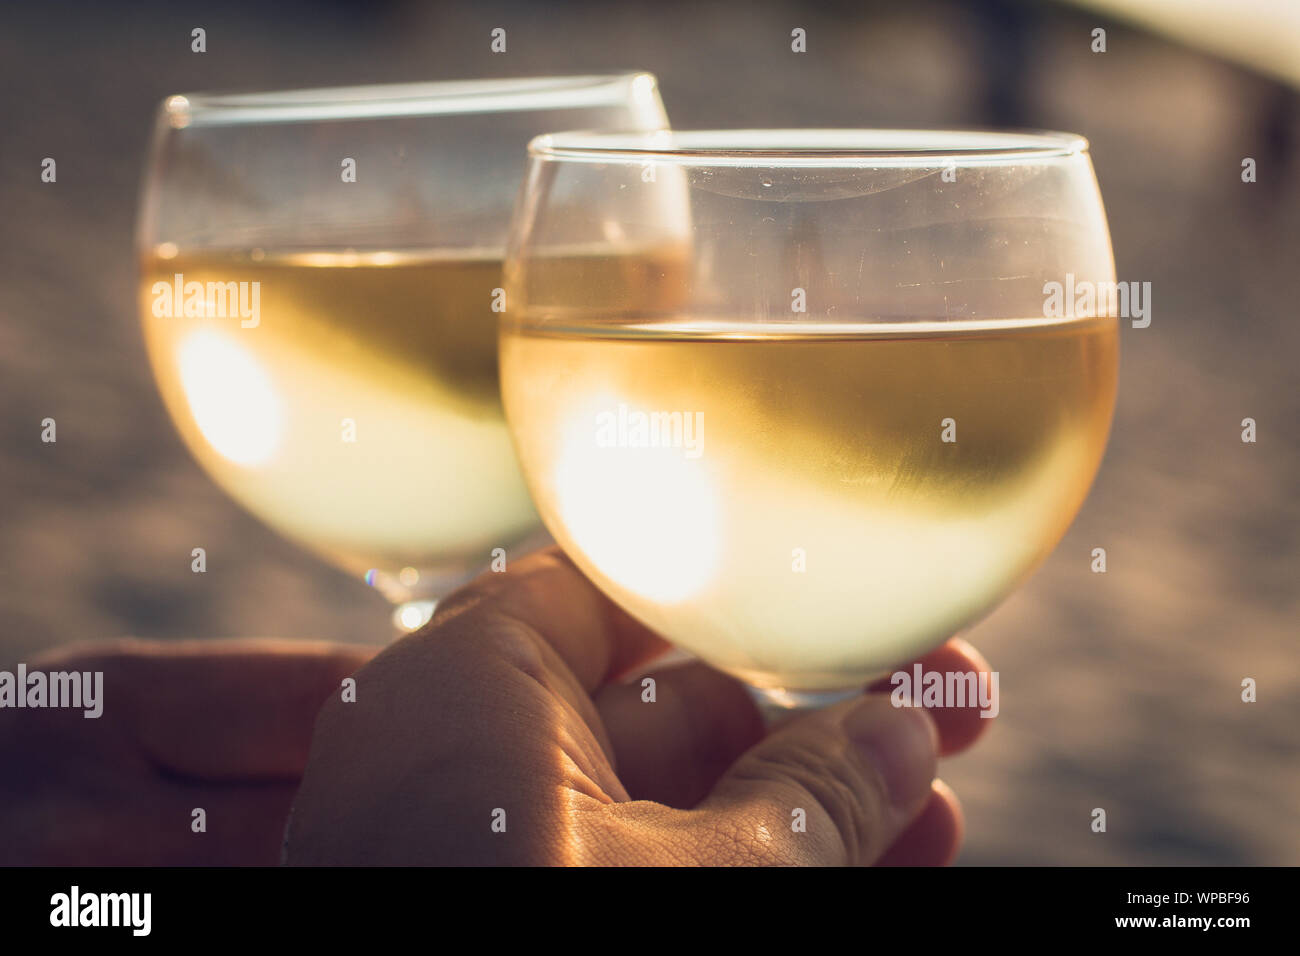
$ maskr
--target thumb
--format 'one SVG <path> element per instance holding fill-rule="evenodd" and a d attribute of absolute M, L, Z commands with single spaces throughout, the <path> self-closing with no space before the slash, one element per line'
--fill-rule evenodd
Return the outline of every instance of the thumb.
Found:
<path fill-rule="evenodd" d="M 710 837 L 697 845 L 718 853 L 714 862 L 744 864 L 864 865 L 877 860 L 926 806 L 937 767 L 938 735 L 932 720 L 921 708 L 895 708 L 888 695 L 873 694 L 800 717 L 782 726 L 739 758 L 693 815 Z"/>

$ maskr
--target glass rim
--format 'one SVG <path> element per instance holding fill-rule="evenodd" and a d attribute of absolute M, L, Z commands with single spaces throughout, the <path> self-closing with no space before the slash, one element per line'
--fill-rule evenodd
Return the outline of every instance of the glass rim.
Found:
<path fill-rule="evenodd" d="M 633 96 L 648 96 L 657 90 L 657 77 L 646 71 L 630 70 L 618 73 L 444 80 L 408 83 L 376 84 L 254 92 L 207 92 L 172 94 L 164 99 L 159 111 L 165 122 L 175 128 L 202 125 L 321 121 L 488 112 L 531 111 L 625 104 L 630 91 Z"/>
<path fill-rule="evenodd" d="M 573 130 L 540 135 L 529 141 L 529 156 L 546 160 L 597 163 L 665 163 L 686 166 L 791 167 L 815 166 L 860 168 L 1000 164 L 1062 158 L 1088 153 L 1088 140 L 1077 134 L 1044 130 L 797 129 L 775 129 L 620 131 Z"/>

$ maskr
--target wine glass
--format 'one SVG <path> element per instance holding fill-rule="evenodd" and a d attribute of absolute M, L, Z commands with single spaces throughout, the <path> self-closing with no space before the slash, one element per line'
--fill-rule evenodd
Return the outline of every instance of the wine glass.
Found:
<path fill-rule="evenodd" d="M 540 531 L 503 423 L 496 366 L 496 318 L 504 305 L 500 269 L 511 211 L 520 186 L 528 138 L 556 127 L 659 129 L 667 123 L 653 76 L 630 74 L 427 83 L 232 95 L 172 95 L 161 107 L 142 194 L 137 236 L 141 315 L 150 361 L 168 411 L 194 457 L 231 496 L 275 529 L 371 584 L 397 605 L 394 621 L 408 631 L 427 621 L 436 598 Z"/>
<path fill-rule="evenodd" d="M 1074 289 L 1115 280 L 1108 227 L 1085 140 L 1068 134 L 837 130 L 639 133 L 560 133 L 536 138 L 505 267 L 511 304 L 501 323 L 501 377 L 507 419 L 529 488 L 547 528 L 583 571 L 628 612 L 690 652 L 745 681 L 768 707 L 813 707 L 843 698 L 936 646 L 992 609 L 1052 551 L 1084 500 L 1104 452 L 1117 391 L 1118 323 L 1108 303 L 1055 310 L 1048 294 L 1052 282 Z M 607 254 L 576 273 L 555 251 L 603 243 Z"/>

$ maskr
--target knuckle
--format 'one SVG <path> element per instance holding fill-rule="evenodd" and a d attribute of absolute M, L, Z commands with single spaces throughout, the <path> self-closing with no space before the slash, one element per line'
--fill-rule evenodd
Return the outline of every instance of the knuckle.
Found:
<path fill-rule="evenodd" d="M 884 821 L 884 799 L 876 782 L 862 767 L 847 743 L 832 739 L 771 755 L 753 754 L 734 769 L 732 777 L 757 785 L 771 809 L 775 824 L 784 832 L 789 830 L 791 812 L 802 807 L 808 814 L 808 839 L 773 841 L 764 844 L 770 852 L 783 852 L 788 846 L 797 860 L 812 857 L 824 860 L 826 847 L 821 838 L 826 834 L 838 842 L 835 855 L 843 855 L 848 863 L 855 863 L 874 843 Z"/>

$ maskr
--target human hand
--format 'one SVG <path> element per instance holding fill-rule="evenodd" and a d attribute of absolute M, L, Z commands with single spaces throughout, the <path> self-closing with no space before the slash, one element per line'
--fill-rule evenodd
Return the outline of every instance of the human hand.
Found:
<path fill-rule="evenodd" d="M 886 694 L 873 694 L 799 717 L 765 734 L 759 714 L 740 683 L 697 662 L 658 671 L 656 702 L 642 703 L 640 682 L 618 682 L 662 653 L 668 645 L 604 598 L 557 549 L 522 558 L 508 573 L 484 575 L 443 602 L 430 625 L 388 647 L 358 672 L 355 703 L 332 698 L 320 715 L 287 837 L 287 861 L 300 864 L 939 864 L 952 860 L 963 828 L 957 799 L 934 775 L 937 756 L 968 747 L 988 723 L 972 710 L 895 709 Z M 954 640 L 924 659 L 927 670 L 988 670 L 988 666 L 970 646 Z M 792 832 L 795 808 L 806 810 L 807 832 Z M 505 812 L 505 832 L 493 830 L 499 811 Z"/>
<path fill-rule="evenodd" d="M 279 863 L 285 819 L 304 766 L 314 718 L 326 697 L 339 689 L 340 681 L 372 656 L 377 648 L 281 640 L 155 642 L 126 640 L 72 646 L 28 662 L 31 671 L 103 671 L 103 715 L 86 720 L 81 709 L 4 709 L 0 719 L 0 865 L 238 865 Z M 191 830 L 193 809 L 204 809 L 206 833 Z"/>

